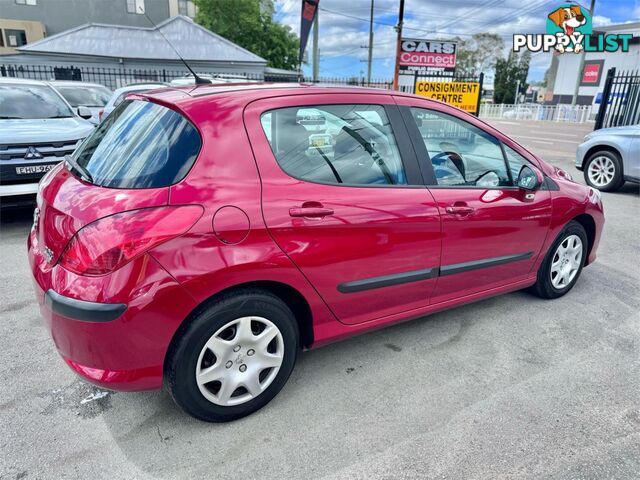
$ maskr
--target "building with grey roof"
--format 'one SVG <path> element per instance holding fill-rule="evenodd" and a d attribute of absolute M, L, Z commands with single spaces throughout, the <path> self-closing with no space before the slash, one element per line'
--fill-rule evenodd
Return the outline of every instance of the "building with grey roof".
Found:
<path fill-rule="evenodd" d="M 81 74 L 82 70 L 101 68 L 126 71 L 139 70 L 151 71 L 172 70 L 185 70 L 174 49 L 187 61 L 192 68 L 200 73 L 216 74 L 245 75 L 251 78 L 262 78 L 267 64 L 266 60 L 197 24 L 187 17 L 178 15 L 170 18 L 153 27 L 142 27 L 89 23 L 17 48 L 18 54 L 0 56 L 0 64 L 16 67 L 34 65 L 55 67 L 59 70 L 74 69 Z M 103 82 L 113 88 L 122 86 L 116 82 Z M 64 76 L 63 79 L 84 79 Z"/>

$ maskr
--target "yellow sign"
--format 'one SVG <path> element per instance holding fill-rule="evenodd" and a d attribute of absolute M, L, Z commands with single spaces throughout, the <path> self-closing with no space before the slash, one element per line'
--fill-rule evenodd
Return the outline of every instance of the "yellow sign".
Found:
<path fill-rule="evenodd" d="M 415 94 L 442 101 L 467 112 L 473 113 L 477 110 L 480 92 L 480 84 L 477 82 L 458 82 L 452 81 L 448 82 L 426 81 L 416 81 Z"/>

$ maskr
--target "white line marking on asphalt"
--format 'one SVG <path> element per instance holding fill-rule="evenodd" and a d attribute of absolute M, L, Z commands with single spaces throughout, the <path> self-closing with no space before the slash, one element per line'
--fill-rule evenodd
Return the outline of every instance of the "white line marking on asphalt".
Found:
<path fill-rule="evenodd" d="M 579 142 L 575 141 L 569 140 L 554 139 L 554 142 L 552 142 L 545 141 L 540 137 L 536 137 L 520 135 L 513 134 L 510 136 L 512 136 L 516 138 L 520 138 L 529 139 L 543 143 L 553 144 L 555 142 L 559 142 L 566 143 L 575 144 Z"/>

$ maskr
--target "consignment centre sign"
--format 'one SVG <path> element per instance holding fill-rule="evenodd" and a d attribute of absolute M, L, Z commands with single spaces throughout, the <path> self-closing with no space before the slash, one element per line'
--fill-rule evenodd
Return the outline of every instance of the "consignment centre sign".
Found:
<path fill-rule="evenodd" d="M 415 88 L 415 94 L 442 101 L 469 113 L 473 113 L 477 112 L 480 93 L 480 82 L 430 81 L 417 80 Z"/>

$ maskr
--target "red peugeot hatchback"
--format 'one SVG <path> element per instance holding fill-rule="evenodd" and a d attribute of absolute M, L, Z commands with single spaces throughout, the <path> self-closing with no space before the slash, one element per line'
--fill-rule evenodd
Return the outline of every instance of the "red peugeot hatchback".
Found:
<path fill-rule="evenodd" d="M 281 390 L 292 371 L 299 351 L 375 328 L 494 295 L 529 287 L 542 298 L 561 297 L 573 287 L 584 266 L 594 261 L 604 221 L 599 191 L 574 183 L 567 173 L 542 161 L 482 121 L 449 106 L 410 95 L 371 89 L 246 84 L 165 89 L 127 98 L 70 157 L 41 180 L 28 251 L 38 300 L 59 353 L 73 370 L 91 382 L 115 390 L 167 389 L 185 411 L 202 420 L 223 421 L 242 417 L 264 406 Z"/>

